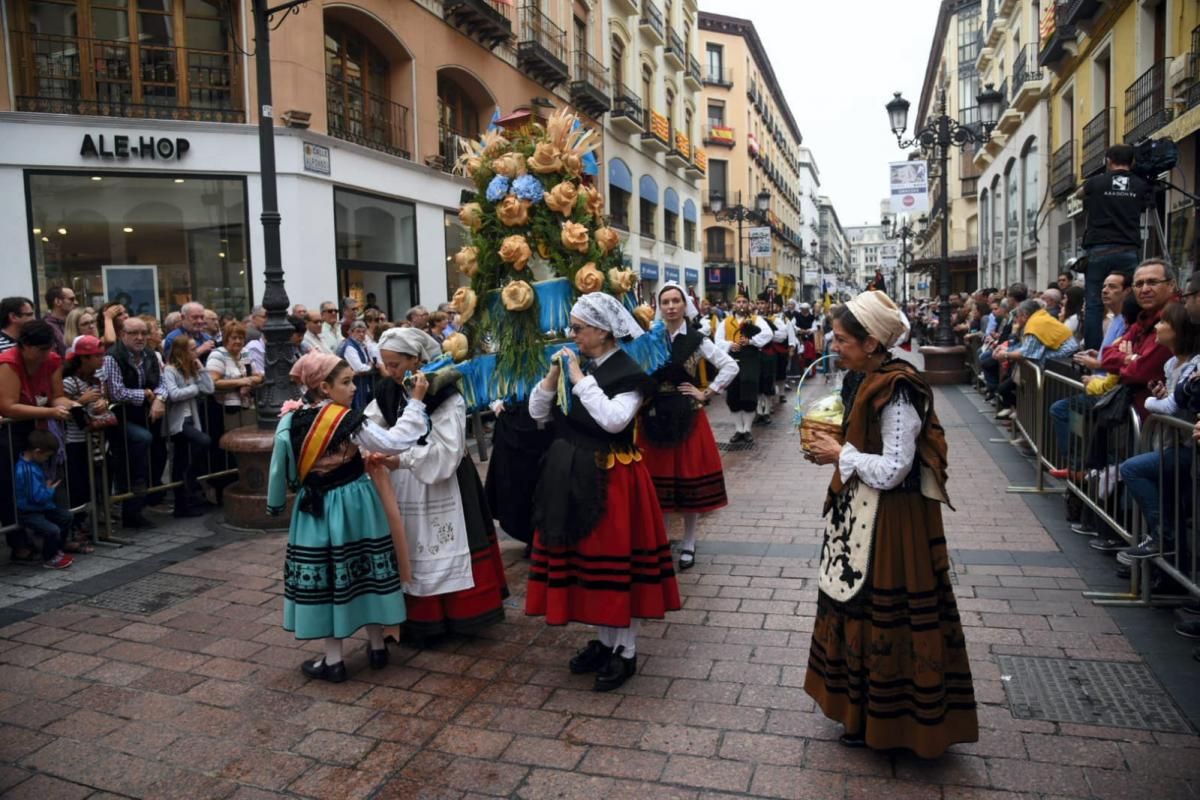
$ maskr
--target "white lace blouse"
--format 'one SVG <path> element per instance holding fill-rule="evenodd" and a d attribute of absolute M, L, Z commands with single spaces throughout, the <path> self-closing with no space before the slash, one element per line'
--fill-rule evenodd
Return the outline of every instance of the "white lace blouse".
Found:
<path fill-rule="evenodd" d="M 881 420 L 883 451 L 880 455 L 863 453 L 849 443 L 843 446 L 838 465 L 843 484 L 856 474 L 868 486 L 883 491 L 893 489 L 901 484 L 911 470 L 916 453 L 917 437 L 922 427 L 922 421 L 916 409 L 903 392 L 897 392 L 882 411 Z"/>

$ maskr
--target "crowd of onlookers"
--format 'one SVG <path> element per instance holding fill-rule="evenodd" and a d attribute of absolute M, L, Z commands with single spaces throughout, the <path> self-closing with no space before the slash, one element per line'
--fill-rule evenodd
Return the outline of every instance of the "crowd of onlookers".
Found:
<path fill-rule="evenodd" d="M 31 298 L 7 297 L 0 302 L 0 528 L 4 528 L 11 559 L 59 569 L 70 566 L 75 554 L 91 552 L 91 519 L 79 512 L 95 497 L 120 498 L 119 526 L 132 529 L 153 527 L 147 506 L 169 507 L 174 517 L 195 517 L 220 500 L 221 489 L 232 481 L 237 462 L 219 446 L 223 433 L 253 420 L 255 391 L 265 376 L 267 310 L 259 305 L 241 320 L 190 301 L 160 320 L 150 315 L 131 316 L 123 305 L 113 302 L 96 309 L 80 306 L 70 287 L 53 287 L 45 294 L 45 313 L 38 319 Z M 409 309 L 403 320 L 390 323 L 369 294 L 362 309 L 354 298 L 321 303 L 318 311 L 294 304 L 288 317 L 294 346 L 303 353 L 313 349 L 339 354 L 358 372 L 355 406 L 365 408 L 382 365 L 376 343 L 384 330 L 396 326 L 423 328 L 441 342 L 455 330 L 455 316 L 448 303 L 431 312 L 420 305 Z M 174 486 L 168 498 L 164 486 Z"/>

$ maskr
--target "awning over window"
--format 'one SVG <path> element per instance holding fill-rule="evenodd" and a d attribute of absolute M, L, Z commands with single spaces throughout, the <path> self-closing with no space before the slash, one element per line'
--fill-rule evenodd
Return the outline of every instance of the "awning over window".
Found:
<path fill-rule="evenodd" d="M 609 163 L 609 184 L 631 194 L 633 189 L 632 176 L 630 171 L 626 164 L 620 159 L 614 158 Z"/>
<path fill-rule="evenodd" d="M 658 205 L 658 189 L 657 184 L 651 176 L 647 175 L 643 175 L 640 179 L 639 186 L 639 194 L 641 199 L 651 202 Z"/>
<path fill-rule="evenodd" d="M 665 210 L 677 215 L 679 214 L 679 197 L 677 193 L 674 189 L 668 187 L 664 193 L 664 206 Z"/>
<path fill-rule="evenodd" d="M 685 201 L 683 208 L 683 217 L 685 221 L 696 222 L 698 221 L 697 210 L 695 203 L 690 199 Z"/>

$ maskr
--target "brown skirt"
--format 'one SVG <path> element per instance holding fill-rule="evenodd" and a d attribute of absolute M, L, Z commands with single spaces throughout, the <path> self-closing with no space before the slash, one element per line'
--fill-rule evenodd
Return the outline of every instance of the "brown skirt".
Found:
<path fill-rule="evenodd" d="M 875 749 L 906 748 L 925 758 L 937 758 L 952 744 L 978 741 L 978 726 L 972 680 L 964 637 L 951 584 L 940 505 L 916 492 L 890 491 L 881 494 L 868 584 L 849 603 L 839 603 L 820 592 L 804 688 L 828 717 L 842 723 L 849 734 L 863 735 L 868 746 Z"/>

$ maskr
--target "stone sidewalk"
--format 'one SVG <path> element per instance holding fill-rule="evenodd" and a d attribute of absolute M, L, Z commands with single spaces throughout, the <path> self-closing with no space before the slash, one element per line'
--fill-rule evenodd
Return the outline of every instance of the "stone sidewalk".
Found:
<path fill-rule="evenodd" d="M 391 668 L 367 671 L 362 645 L 348 649 L 352 680 L 340 685 L 308 682 L 296 667 L 314 653 L 280 629 L 282 534 L 242 537 L 119 586 L 0 628 L 0 793 L 6 797 L 325 798 L 813 798 L 825 800 L 878 797 L 958 800 L 1200 798 L 1200 742 L 1168 699 L 1104 725 L 1039 719 L 1005 693 L 1023 679 L 1009 670 L 1025 662 L 1078 668 L 1095 663 L 1149 671 L 1114 615 L 1081 598 L 1082 574 L 1026 498 L 1004 494 L 1006 464 L 980 439 L 978 401 L 954 388 L 938 393 L 938 408 L 951 444 L 953 512 L 947 510 L 947 529 L 979 701 L 982 739 L 931 763 L 904 755 L 845 750 L 834 741 L 841 730 L 817 712 L 801 686 L 817 596 L 811 577 L 822 525 L 818 511 L 830 471 L 804 462 L 782 408 L 753 450 L 724 454 L 732 506 L 704 521 L 696 568 L 680 576 L 684 610 L 642 627 L 638 676 L 611 695 L 589 692 L 590 677 L 569 675 L 565 660 L 590 637 L 581 625 L 555 630 L 521 614 L 526 571 L 517 542 L 504 545 L 512 596 L 508 619 L 476 639 L 454 639 L 426 649 L 393 648 Z M 711 413 L 719 439 L 733 432 L 718 400 Z"/>

